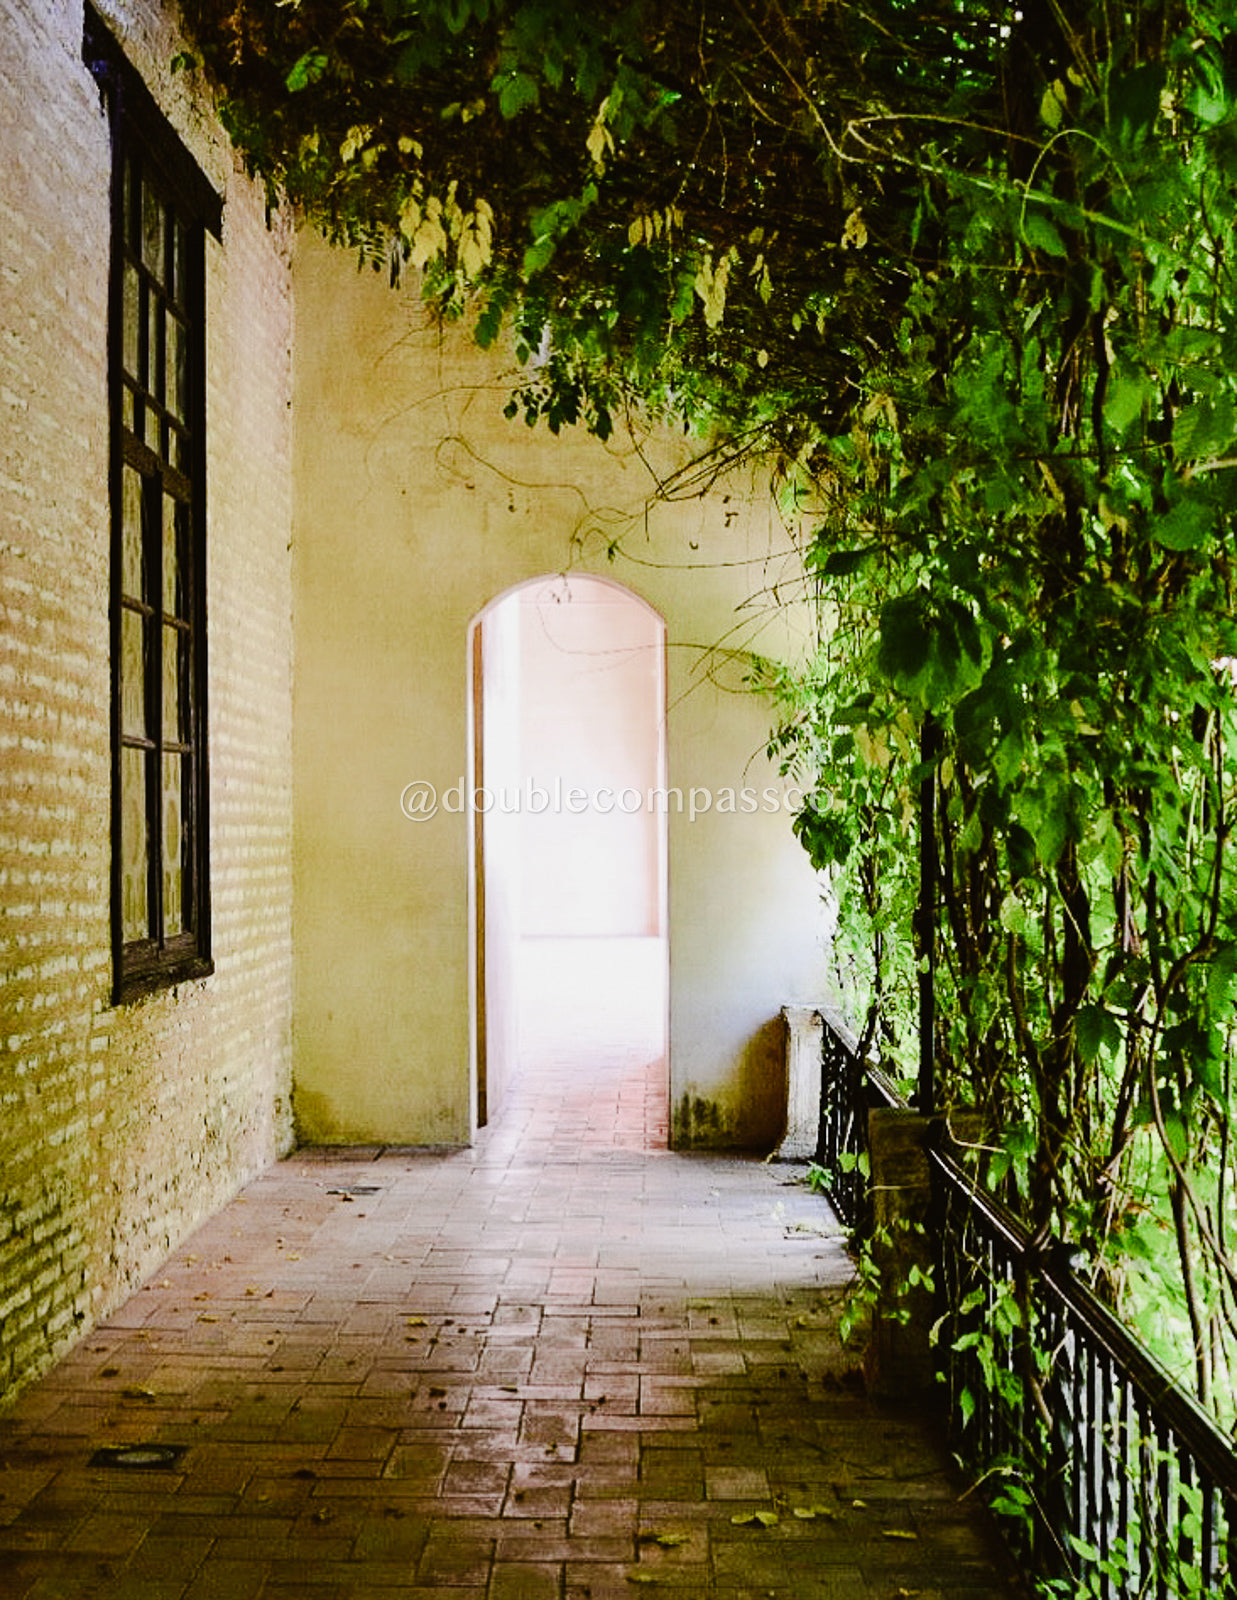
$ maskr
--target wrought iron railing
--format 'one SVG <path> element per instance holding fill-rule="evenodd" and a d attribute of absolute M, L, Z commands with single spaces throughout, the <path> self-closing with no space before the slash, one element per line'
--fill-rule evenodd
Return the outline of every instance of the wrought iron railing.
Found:
<path fill-rule="evenodd" d="M 847 1227 L 861 1235 L 868 1231 L 871 1221 L 869 1193 L 870 1154 L 867 1137 L 867 1114 L 874 1106 L 900 1106 L 905 1104 L 893 1080 L 874 1059 L 860 1058 L 861 1042 L 836 1012 L 825 1006 L 818 1008 L 824 1024 L 822 1044 L 822 1086 L 818 1162 L 825 1176 L 824 1189 L 838 1217 Z"/>
<path fill-rule="evenodd" d="M 1037 1246 L 1016 1218 L 981 1191 L 941 1136 L 929 1154 L 935 1194 L 938 1310 L 936 1353 L 957 1452 L 1002 1516 L 1008 1541 L 1028 1576 L 1062 1600 L 1178 1600 L 1237 1600 L 1237 1459 L 1232 1442 L 1074 1272 L 1066 1245 Z M 856 1059 L 854 1036 L 825 1017 L 821 1166 L 838 1173 L 838 1191 L 861 1229 L 866 1207 L 853 1182 L 867 1153 L 866 1110 L 871 1103 L 886 1103 L 892 1080 Z"/>

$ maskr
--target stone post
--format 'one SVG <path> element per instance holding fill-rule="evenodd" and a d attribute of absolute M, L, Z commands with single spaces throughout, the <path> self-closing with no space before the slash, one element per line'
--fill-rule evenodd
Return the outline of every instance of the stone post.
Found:
<path fill-rule="evenodd" d="M 934 1388 L 934 1359 L 929 1340 L 935 1305 L 929 1289 L 909 1283 L 912 1266 L 931 1276 L 936 1254 L 930 1232 L 931 1186 L 926 1148 L 931 1119 L 909 1109 L 875 1108 L 868 1114 L 874 1230 L 870 1251 L 879 1274 L 878 1300 L 873 1312 L 871 1339 L 865 1362 L 865 1374 L 870 1392 L 885 1397 L 925 1396 Z"/>
<path fill-rule="evenodd" d="M 775 1154 L 778 1160 L 811 1161 L 816 1157 L 819 1138 L 823 1034 L 824 1023 L 819 1007 L 792 1003 L 781 1008 L 786 1030 L 787 1121 L 785 1134 Z"/>

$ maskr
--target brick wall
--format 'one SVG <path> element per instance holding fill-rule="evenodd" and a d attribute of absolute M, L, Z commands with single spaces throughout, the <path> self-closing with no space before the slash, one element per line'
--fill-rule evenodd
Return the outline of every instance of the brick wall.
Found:
<path fill-rule="evenodd" d="M 0 0 L 0 1398 L 34 1374 L 132 1289 L 195 1225 L 290 1144 L 291 874 L 290 300 L 287 238 L 267 228 L 262 198 L 239 172 L 195 85 L 166 69 L 178 43 L 155 0 L 102 5 L 127 53 L 225 201 L 223 243 L 208 241 L 208 611 L 214 977 L 119 1009 L 110 1005 L 108 557 L 106 361 L 109 139 L 96 88 L 81 61 L 81 0 Z"/>

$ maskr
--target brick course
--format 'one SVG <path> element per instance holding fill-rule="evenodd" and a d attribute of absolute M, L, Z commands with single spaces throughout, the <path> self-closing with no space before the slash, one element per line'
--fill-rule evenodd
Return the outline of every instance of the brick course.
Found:
<path fill-rule="evenodd" d="M 196 84 L 167 70 L 178 43 L 161 8 L 150 0 L 101 7 L 158 102 L 225 200 L 223 245 L 208 240 L 208 574 L 212 899 L 215 976 L 119 1009 L 111 1006 L 106 338 L 110 157 L 107 121 L 81 55 L 81 4 L 0 0 L 0 120 L 7 151 L 0 181 L 0 1138 L 0 1398 L 13 1391 L 113 1307 L 205 1217 L 290 1145 L 291 885 L 290 240 L 267 226 L 263 196 L 238 170 Z"/>

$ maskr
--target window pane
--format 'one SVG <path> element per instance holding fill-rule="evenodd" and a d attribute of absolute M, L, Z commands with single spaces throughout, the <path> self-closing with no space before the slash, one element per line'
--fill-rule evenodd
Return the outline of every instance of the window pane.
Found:
<path fill-rule="evenodd" d="M 146 635 L 147 631 L 145 617 L 126 607 L 121 614 L 121 714 L 122 734 L 144 738 L 148 733 L 145 703 Z"/>
<path fill-rule="evenodd" d="M 187 403 L 187 343 L 182 325 L 169 310 L 166 316 L 166 397 L 168 407 L 173 416 L 183 421 L 186 415 Z"/>
<path fill-rule="evenodd" d="M 122 564 L 121 585 L 123 594 L 141 602 L 146 599 L 142 542 L 142 521 L 143 493 L 141 476 L 133 467 L 126 465 L 122 470 Z"/>
<path fill-rule="evenodd" d="M 172 234 L 172 269 L 167 291 L 177 303 L 183 305 L 185 301 L 185 231 L 183 223 L 174 216 L 171 220 Z"/>
<path fill-rule="evenodd" d="M 187 829 L 184 824 L 183 786 L 184 756 L 166 754 L 163 759 L 163 904 L 165 937 L 170 937 L 185 930 L 187 907 L 185 903 L 187 842 Z"/>
<path fill-rule="evenodd" d="M 182 669 L 184 634 L 178 627 L 165 625 L 163 632 L 163 724 L 165 741 L 180 742 L 185 739 L 186 709 L 183 700 L 184 677 Z"/>
<path fill-rule="evenodd" d="M 133 193 L 135 180 L 134 165 L 132 159 L 126 158 L 123 165 L 122 178 L 122 225 L 124 242 L 130 245 L 134 243 L 132 229 L 133 207 Z"/>
<path fill-rule="evenodd" d="M 187 476 L 191 471 L 188 439 L 183 429 L 170 425 L 169 430 L 168 450 L 171 464 Z"/>
<path fill-rule="evenodd" d="M 122 343 L 124 370 L 140 383 L 144 381 L 145 374 L 142 369 L 140 341 L 142 313 L 141 306 L 141 286 L 138 271 L 132 264 L 126 264 L 124 272 Z"/>
<path fill-rule="evenodd" d="M 185 512 L 174 497 L 165 494 L 163 502 L 162 607 L 166 616 L 186 617 L 182 566 L 183 550 L 181 532 Z"/>
<path fill-rule="evenodd" d="M 165 275 L 166 259 L 165 234 L 165 208 L 157 195 L 146 182 L 143 187 L 142 200 L 142 260 L 161 283 Z"/>
<path fill-rule="evenodd" d="M 147 355 L 148 374 L 146 387 L 158 400 L 163 398 L 159 352 L 160 310 L 157 298 L 153 293 L 148 296 L 148 311 L 149 341 Z M 147 441 L 158 449 L 158 438 L 152 438 Z"/>
<path fill-rule="evenodd" d="M 144 751 L 125 748 L 121 749 L 122 935 L 125 942 L 150 938 L 149 898 L 149 850 L 147 830 L 145 777 L 147 756 Z"/>

